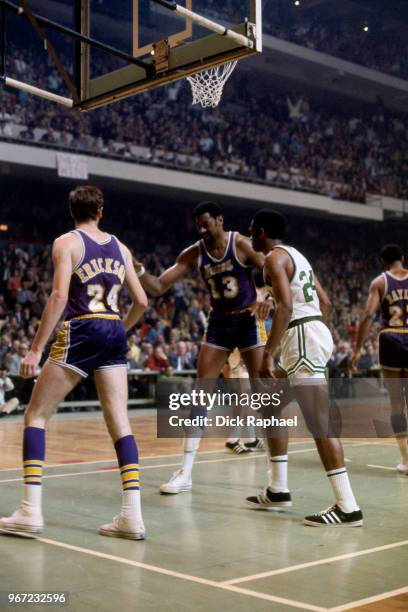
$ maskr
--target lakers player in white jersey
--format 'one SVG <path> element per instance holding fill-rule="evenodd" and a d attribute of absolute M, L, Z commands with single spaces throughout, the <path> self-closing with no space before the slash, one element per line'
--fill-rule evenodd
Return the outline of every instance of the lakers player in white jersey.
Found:
<path fill-rule="evenodd" d="M 334 493 L 335 503 L 326 510 L 306 517 L 303 523 L 313 526 L 345 526 L 354 527 L 363 525 L 363 516 L 353 494 L 345 465 L 342 444 L 330 427 L 328 390 L 325 378 L 325 368 L 333 348 L 331 333 L 322 319 L 327 316 L 330 305 L 329 299 L 315 276 L 308 260 L 296 249 L 283 243 L 286 230 L 286 220 L 281 214 L 270 210 L 265 210 L 255 214 L 250 229 L 254 249 L 265 253 L 264 282 L 269 286 L 275 302 L 272 328 L 265 349 L 260 374 L 262 379 L 288 378 L 307 425 L 313 437 Z M 268 445 L 270 456 L 269 484 L 260 495 L 247 498 L 248 505 L 255 508 L 269 508 L 280 510 L 292 505 L 287 479 L 287 432 L 283 432 L 282 436 L 269 438 Z M 274 357 L 281 348 L 278 370 L 274 370 Z"/>

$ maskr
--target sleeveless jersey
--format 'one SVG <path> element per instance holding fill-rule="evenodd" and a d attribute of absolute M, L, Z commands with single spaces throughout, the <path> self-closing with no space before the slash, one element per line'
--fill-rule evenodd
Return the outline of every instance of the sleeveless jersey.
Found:
<path fill-rule="evenodd" d="M 119 309 L 118 302 L 119 294 L 122 288 L 125 276 L 125 264 L 118 241 L 112 234 L 108 239 L 101 243 L 93 239 L 86 233 L 80 230 L 74 230 L 72 233 L 79 237 L 82 247 L 82 254 L 80 260 L 73 271 L 70 284 L 68 301 L 65 313 L 65 320 L 80 317 L 104 317 L 109 318 L 113 316 L 118 317 Z"/>
<path fill-rule="evenodd" d="M 408 329 L 408 274 L 406 277 L 399 279 L 387 271 L 383 274 L 385 281 L 385 293 L 381 304 L 382 320 L 382 328 Z"/>
<path fill-rule="evenodd" d="M 235 244 L 236 238 L 236 232 L 229 232 L 228 242 L 224 256 L 220 259 L 216 259 L 209 254 L 202 239 L 199 243 L 200 253 L 198 267 L 211 296 L 211 305 L 214 311 L 218 313 L 238 311 L 247 308 L 256 302 L 256 290 L 254 282 L 252 278 L 252 267 L 246 266 L 239 261 L 237 257 Z"/>
<path fill-rule="evenodd" d="M 290 282 L 293 310 L 290 323 L 294 321 L 308 317 L 317 317 L 322 316 L 319 300 L 314 282 L 313 270 L 308 260 L 298 251 L 293 247 L 282 245 L 278 245 L 275 247 L 285 251 L 289 254 L 293 262 L 294 268 L 294 272 Z M 264 278 L 265 284 L 273 298 L 273 292 L 272 287 L 267 285 L 266 279 Z"/>

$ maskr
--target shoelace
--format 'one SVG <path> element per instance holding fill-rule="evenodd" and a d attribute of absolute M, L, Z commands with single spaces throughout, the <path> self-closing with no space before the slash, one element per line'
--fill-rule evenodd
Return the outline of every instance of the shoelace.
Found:
<path fill-rule="evenodd" d="M 271 500 L 268 498 L 267 493 L 267 488 L 266 486 L 263 490 L 257 497 L 259 503 L 264 504 L 270 503 Z"/>
<path fill-rule="evenodd" d="M 233 449 L 236 454 L 241 454 L 242 452 L 246 452 L 247 449 L 246 448 L 242 443 L 238 442 L 234 449 Z"/>
<path fill-rule="evenodd" d="M 170 482 L 174 481 L 176 478 L 182 474 L 182 469 L 180 469 L 174 472 L 172 478 L 171 476 Z"/>
<path fill-rule="evenodd" d="M 315 514 L 315 516 L 324 516 L 324 515 L 336 510 L 336 508 L 334 504 L 326 509 L 320 512 Z"/>

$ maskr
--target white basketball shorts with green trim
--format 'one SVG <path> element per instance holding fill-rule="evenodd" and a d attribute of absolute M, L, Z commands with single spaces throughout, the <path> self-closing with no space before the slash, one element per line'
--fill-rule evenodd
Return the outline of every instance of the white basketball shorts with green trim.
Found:
<path fill-rule="evenodd" d="M 292 322 L 283 337 L 279 367 L 285 372 L 292 382 L 301 379 L 324 379 L 326 367 L 333 350 L 333 340 L 330 331 L 323 321 L 317 317 L 308 317 Z"/>

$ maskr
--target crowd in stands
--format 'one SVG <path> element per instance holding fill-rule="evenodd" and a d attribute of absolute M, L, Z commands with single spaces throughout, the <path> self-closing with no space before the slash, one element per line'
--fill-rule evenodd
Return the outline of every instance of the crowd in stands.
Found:
<path fill-rule="evenodd" d="M 347 376 L 347 370 L 356 336 L 358 322 L 367 293 L 369 280 L 379 271 L 372 252 L 378 245 L 375 238 L 377 230 L 371 232 L 371 242 L 365 226 L 359 230 L 351 228 L 348 238 L 339 236 L 333 224 L 320 227 L 320 222 L 293 218 L 291 222 L 291 240 L 309 256 L 320 279 L 330 295 L 332 306 L 329 324 L 335 340 L 335 349 L 329 365 L 331 376 Z M 197 275 L 191 275 L 186 282 L 177 283 L 165 296 L 152 300 L 142 320 L 129 336 L 128 366 L 130 370 L 154 371 L 169 377 L 176 372 L 195 369 L 200 343 L 210 309 L 209 297 Z M 21 362 L 28 350 L 39 322 L 44 305 L 51 288 L 52 266 L 50 246 L 18 244 L 13 240 L 0 247 L 0 370 L 5 369 L 11 376 L 17 376 Z M 138 216 L 141 223 L 137 227 L 151 228 L 144 240 L 140 235 L 138 239 L 125 231 L 128 221 L 125 214 L 119 217 L 123 235 L 151 273 L 158 274 L 174 262 L 174 258 L 194 234 L 192 224 L 183 223 L 183 214 L 178 217 L 179 229 L 174 231 L 172 243 L 168 244 L 169 228 L 173 227 L 169 214 L 163 213 L 160 222 L 154 220 L 160 217 L 154 212 L 142 212 Z M 375 323 L 361 362 L 361 370 L 365 373 L 378 373 L 378 323 Z M 17 392 L 22 401 L 27 398 L 31 386 L 20 381 Z M 123 314 L 130 303 L 125 292 L 119 302 Z"/>
<path fill-rule="evenodd" d="M 366 12 L 367 20 L 354 10 L 350 19 L 346 13 L 336 17 L 336 12 L 327 17 L 315 11 L 313 16 L 306 12 L 309 0 L 301 0 L 297 6 L 293 0 L 276 0 L 272 2 L 263 2 L 263 24 L 264 32 L 282 39 L 377 70 L 402 78 L 408 79 L 408 46 L 406 38 L 401 32 L 400 38 L 394 32 L 390 32 L 385 25 L 383 12 L 374 10 Z M 236 6 L 237 0 L 230 0 L 220 3 L 215 0 L 204 0 L 201 4 L 202 9 L 210 10 L 215 19 L 220 14 L 231 20 L 231 15 L 240 14 Z M 241 2 L 242 10 L 244 10 L 245 2 Z M 364 26 L 369 27 L 366 32 Z"/>
<path fill-rule="evenodd" d="M 336 199 L 365 202 L 368 194 L 381 194 L 396 197 L 406 197 L 408 181 L 408 161 L 406 157 L 407 119 L 389 113 L 380 102 L 370 110 L 328 107 L 322 100 L 314 101 L 295 93 L 282 94 L 247 81 L 246 76 L 238 72 L 230 82 L 222 106 L 210 112 L 192 106 L 188 84 L 180 82 L 89 113 L 82 114 L 25 94 L 2 88 L 0 92 L 0 138 L 7 138 L 81 153 L 88 152 L 124 160 L 187 169 L 197 172 L 266 183 L 282 187 L 324 194 Z M 9 66 L 11 75 L 23 81 L 29 80 L 36 74 L 37 83 L 52 91 L 60 91 L 61 79 L 57 72 L 40 63 L 35 68 L 36 56 L 15 50 Z"/>

